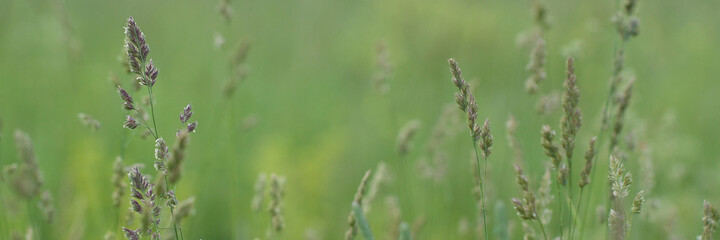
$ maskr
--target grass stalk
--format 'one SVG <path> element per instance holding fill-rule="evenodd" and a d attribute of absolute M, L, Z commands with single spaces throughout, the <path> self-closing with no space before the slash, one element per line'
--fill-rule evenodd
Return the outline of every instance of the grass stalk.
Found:
<path fill-rule="evenodd" d="M 476 169 L 479 179 L 479 183 L 481 194 L 481 209 L 483 221 L 483 227 L 484 239 L 488 240 L 489 238 L 490 240 L 489 235 L 487 229 L 486 213 L 485 200 L 485 194 L 484 190 L 483 183 L 480 166 L 480 156 L 477 147 L 477 142 L 473 137 L 473 144 L 476 160 Z M 487 162 L 487 158 L 483 158 L 485 159 L 485 163 Z"/>

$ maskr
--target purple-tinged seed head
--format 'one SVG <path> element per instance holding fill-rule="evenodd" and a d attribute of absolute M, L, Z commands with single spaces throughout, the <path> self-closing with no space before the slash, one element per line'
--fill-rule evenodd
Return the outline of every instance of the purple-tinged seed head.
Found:
<path fill-rule="evenodd" d="M 133 197 L 140 200 L 144 199 L 144 197 L 142 193 L 137 190 L 133 188 L 131 194 L 132 192 L 132 197 Z"/>
<path fill-rule="evenodd" d="M 180 115 L 180 120 L 182 123 L 186 123 L 191 117 L 193 113 L 191 104 L 188 104 L 183 110 Z"/>
<path fill-rule="evenodd" d="M 126 120 L 123 125 L 124 128 L 133 129 L 137 128 L 138 124 L 139 125 L 135 119 L 129 115 L 127 115 L 126 118 Z"/>
<path fill-rule="evenodd" d="M 165 165 L 164 161 L 155 161 L 154 164 L 155 169 L 159 171 L 164 171 L 162 172 L 166 171 L 166 163 Z"/>
<path fill-rule="evenodd" d="M 138 213 L 142 213 L 142 208 L 140 204 L 134 199 L 132 199 L 131 202 L 131 209 L 136 212 Z"/>
<path fill-rule="evenodd" d="M 126 102 L 133 103 L 133 99 L 132 98 L 127 92 L 127 91 L 120 87 L 118 87 L 118 92 L 122 100 Z"/>
<path fill-rule="evenodd" d="M 196 120 L 195 122 L 188 124 L 187 129 L 188 132 L 195 132 L 195 130 L 197 126 L 198 122 Z"/>
<path fill-rule="evenodd" d="M 157 68 L 155 68 L 152 58 L 150 60 L 145 67 L 146 82 L 147 80 L 148 82 L 149 83 L 145 83 L 151 87 L 154 86 L 155 82 L 158 72 Z"/>
<path fill-rule="evenodd" d="M 139 232 L 138 230 L 131 230 L 123 227 L 122 230 L 125 236 L 128 240 L 138 240 L 140 239 Z"/>
<path fill-rule="evenodd" d="M 132 187 L 136 189 L 140 192 L 143 192 L 147 190 L 149 185 L 145 176 L 142 175 L 137 167 L 133 167 L 129 173 L 128 174 L 130 182 Z"/>
<path fill-rule="evenodd" d="M 161 137 L 156 140 L 155 149 L 155 158 L 162 161 L 163 160 L 167 159 L 167 158 L 169 155 L 169 149 L 165 142 L 163 138 Z"/>

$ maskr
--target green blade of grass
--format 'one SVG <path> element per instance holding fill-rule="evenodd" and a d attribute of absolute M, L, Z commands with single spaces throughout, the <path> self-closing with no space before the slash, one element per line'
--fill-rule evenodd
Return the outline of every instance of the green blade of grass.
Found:
<path fill-rule="evenodd" d="M 374 238 L 371 231 L 362 209 L 356 202 L 352 202 L 352 207 L 353 213 L 358 224 L 358 227 L 366 240 L 374 240 Z"/>

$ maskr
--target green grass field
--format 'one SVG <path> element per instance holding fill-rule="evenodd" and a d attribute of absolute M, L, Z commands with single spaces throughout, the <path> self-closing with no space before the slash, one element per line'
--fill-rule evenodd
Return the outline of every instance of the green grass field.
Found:
<path fill-rule="evenodd" d="M 380 185 L 366 217 L 376 238 L 384 240 L 394 224 L 389 200 L 397 199 L 403 221 L 412 224 L 425 220 L 412 239 L 482 239 L 475 231 L 478 215 L 474 190 L 474 154 L 463 112 L 453 105 L 446 139 L 439 143 L 445 165 L 435 165 L 426 148 L 445 106 L 456 104 L 447 59 L 456 57 L 476 99 L 481 123 L 488 117 L 494 138 L 485 184 L 490 239 L 502 239 L 493 228 L 510 234 L 508 239 L 522 239 L 523 229 L 509 199 L 522 196 L 513 167 L 514 153 L 508 145 L 506 122 L 512 114 L 518 121 L 516 134 L 524 159 L 524 170 L 536 191 L 548 160 L 540 143 L 540 126 L 547 124 L 560 134 L 561 107 L 542 115 L 535 111 L 541 95 L 563 94 L 566 54 L 574 56 L 583 122 L 576 139 L 573 177 L 576 182 L 590 138 L 598 135 L 619 39 L 611 19 L 621 6 L 613 1 L 571 1 L 545 0 L 550 27 L 545 31 L 547 78 L 534 96 L 524 90 L 530 48 L 518 45 L 521 34 L 533 28 L 532 1 L 404 0 L 333 1 L 321 0 L 283 1 L 231 0 L 232 15 L 228 23 L 218 11 L 219 1 L 174 1 L 0 0 L 0 166 L 20 162 L 12 134 L 16 128 L 29 133 L 45 183 L 42 188 L 53 195 L 56 214 L 52 224 L 41 221 L 36 197 L 29 203 L 15 195 L 8 181 L 0 182 L 0 240 L 36 225 L 35 239 L 101 239 L 109 231 L 119 234 L 131 200 L 126 187 L 120 211 L 111 204 L 113 163 L 127 141 L 124 164 L 143 163 L 145 175 L 155 176 L 152 138 L 141 138 L 143 129 L 122 129 L 126 113 L 111 79 L 115 76 L 139 103 L 147 92 L 130 90 L 134 75 L 126 72 L 123 28 L 131 15 L 138 22 L 151 48 L 150 56 L 160 72 L 153 90 L 158 133 L 173 144 L 182 108 L 191 102 L 198 129 L 191 135 L 176 195 L 180 201 L 195 196 L 194 214 L 181 223 L 186 239 L 341 239 L 346 231 L 353 198 L 364 173 L 385 161 L 391 178 Z M 654 186 L 647 194 L 643 213 L 633 218 L 628 239 L 693 239 L 703 232 L 703 199 L 720 206 L 719 124 L 719 82 L 720 2 L 640 1 L 636 15 L 640 20 L 639 35 L 625 44 L 625 74 L 637 77 L 618 146 L 626 154 L 625 165 L 634 177 L 630 199 L 644 186 Z M 256 178 L 262 173 L 286 176 L 282 212 L 286 227 L 279 235 L 266 236 L 272 221 L 265 202 L 258 213 L 251 208 Z M 606 137 L 598 146 L 596 185 L 592 188 L 583 235 L 585 239 L 604 239 L 607 224 L 597 221 L 596 206 L 604 206 L 609 154 Z M 391 67 L 388 94 L 379 94 L 373 86 L 378 43 L 385 45 Z M 231 64 L 237 48 L 245 43 L 251 47 L 243 64 L 248 72 L 229 99 L 222 92 L 237 70 Z M 422 123 L 404 155 L 398 154 L 396 143 L 399 130 L 413 119 Z M 86 113 L 100 122 L 97 132 L 82 124 L 77 114 Z M 430 168 L 439 172 L 437 179 L 427 179 L 419 170 L 419 162 L 430 162 Z M 172 235 L 168 211 L 164 208 L 161 234 Z M 559 235 L 555 221 L 548 226 L 552 236 Z M 572 182 L 575 202 L 580 189 Z M 224 45 L 216 47 L 218 35 L 224 39 Z"/>

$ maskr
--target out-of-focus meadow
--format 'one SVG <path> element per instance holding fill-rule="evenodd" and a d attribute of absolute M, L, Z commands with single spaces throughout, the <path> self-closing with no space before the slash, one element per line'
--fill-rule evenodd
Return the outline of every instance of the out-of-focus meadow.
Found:
<path fill-rule="evenodd" d="M 146 34 L 159 75 L 154 90 L 158 132 L 170 139 L 179 126 L 177 115 L 187 103 L 192 103 L 199 126 L 190 141 L 182 179 L 177 186 L 178 199 L 196 196 L 195 213 L 182 224 L 187 239 L 262 239 L 271 220 L 266 211 L 253 212 L 250 206 L 258 173 L 275 173 L 287 176 L 283 213 L 287 227 L 278 239 L 303 239 L 309 233 L 325 239 L 339 239 L 344 233 L 354 194 L 365 171 L 385 161 L 393 178 L 380 188 L 367 217 L 376 235 L 383 237 L 391 220 L 385 198 L 396 195 L 405 222 L 426 219 L 415 239 L 476 239 L 471 147 L 463 113 L 453 106 L 453 114 L 460 119 L 442 145 L 447 169 L 438 179 L 423 178 L 417 163 L 431 159 L 425 148 L 444 107 L 455 102 L 446 59 L 454 56 L 460 63 L 465 77 L 473 86 L 482 119 L 489 118 L 495 142 L 488 166 L 489 227 L 494 227 L 496 202 L 504 202 L 513 240 L 521 237 L 522 228 L 509 200 L 520 195 L 513 168 L 513 153 L 507 143 L 505 123 L 512 114 L 518 121 L 517 135 L 526 161 L 525 172 L 537 184 L 548 160 L 540 144 L 540 126 L 545 123 L 557 129 L 561 109 L 540 116 L 535 109 L 539 96 L 563 89 L 566 53 L 575 57 L 584 123 L 578 134 L 576 154 L 577 167 L 590 137 L 598 134 L 601 112 L 607 93 L 617 35 L 610 20 L 617 10 L 614 1 L 546 1 L 551 27 L 546 31 L 548 79 L 540 84 L 539 95 L 529 95 L 524 90 L 529 49 L 518 44 L 521 34 L 532 28 L 531 1 L 403 0 L 334 1 L 323 0 L 279 1 L 232 0 L 230 4 L 233 14 L 229 23 L 219 14 L 217 1 L 168 1 L 0 0 L 0 118 L 2 122 L 0 166 L 18 161 L 12 134 L 14 129 L 23 129 L 32 138 L 46 188 L 55 197 L 56 222 L 40 226 L 42 239 L 99 239 L 109 230 L 117 230 L 118 214 L 112 205 L 112 165 L 129 130 L 122 128 L 125 114 L 111 80 L 114 75 L 125 84 L 135 79 L 123 68 L 123 27 L 132 15 Z M 692 238 L 702 232 L 703 199 L 720 205 L 719 97 L 720 15 L 718 1 L 687 2 L 664 0 L 639 2 L 640 35 L 627 44 L 625 65 L 637 79 L 623 134 L 623 144 L 638 143 L 626 164 L 641 183 L 639 157 L 652 158 L 655 186 L 647 197 L 647 213 L 634 220 L 630 237 L 636 239 Z M 13 229 L 24 231 L 29 224 L 25 206 L 4 183 L 0 187 L 0 239 L 5 239 Z M 252 44 L 245 61 L 247 74 L 231 99 L 223 96 L 223 85 L 234 74 L 229 65 L 236 48 L 245 42 Z M 152 173 L 154 141 L 132 134 L 124 164 L 144 163 L 146 173 Z M 373 86 L 378 44 L 385 44 L 392 68 L 387 95 L 378 94 Z M 397 152 L 396 137 L 401 127 L 415 118 L 422 124 L 407 153 L 402 159 Z M 585 237 L 600 240 L 605 227 L 596 220 L 593 204 Z M 78 113 L 86 113 L 101 122 L 99 131 L 93 131 L 78 120 Z M 599 177 L 606 174 L 607 146 L 599 146 Z M 601 205 L 602 188 L 596 187 L 595 204 Z M 220 35 L 225 45 L 216 47 Z M 130 199 L 125 195 L 122 210 Z"/>

